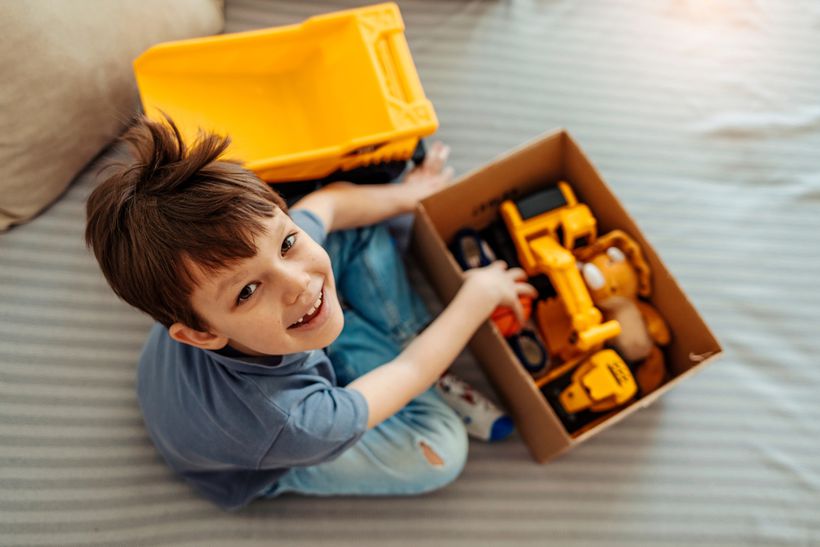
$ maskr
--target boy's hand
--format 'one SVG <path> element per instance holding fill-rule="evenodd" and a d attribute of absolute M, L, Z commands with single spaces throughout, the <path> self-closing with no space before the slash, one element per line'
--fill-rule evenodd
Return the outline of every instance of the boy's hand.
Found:
<path fill-rule="evenodd" d="M 368 427 L 372 427 L 396 413 L 411 400 L 429 388 L 453 362 L 476 331 L 486 320 L 497 306 L 502 305 L 512 308 L 523 324 L 523 312 L 518 298 L 519 294 L 537 295 L 536 289 L 522 280 L 526 278 L 525 272 L 518 268 L 508 269 L 504 261 L 498 261 L 488 266 L 465 271 L 465 281 L 452 300 L 432 323 L 422 332 L 393 360 L 356 379 L 346 387 L 360 392 L 368 403 Z"/>
<path fill-rule="evenodd" d="M 497 306 L 504 306 L 512 309 L 519 323 L 523 324 L 525 320 L 523 308 L 518 295 L 527 295 L 535 298 L 538 294 L 537 290 L 531 285 L 526 283 L 527 275 L 521 268 L 508 268 L 504 261 L 498 260 L 485 267 L 469 269 L 465 273 L 464 289 L 475 291 L 475 295 L 492 306 L 487 313 L 488 317 Z"/>
<path fill-rule="evenodd" d="M 444 187 L 453 179 L 454 169 L 446 164 L 451 149 L 440 141 L 435 141 L 426 155 L 424 162 L 409 172 L 401 184 L 408 202 L 407 210 L 412 210 L 418 202 Z"/>

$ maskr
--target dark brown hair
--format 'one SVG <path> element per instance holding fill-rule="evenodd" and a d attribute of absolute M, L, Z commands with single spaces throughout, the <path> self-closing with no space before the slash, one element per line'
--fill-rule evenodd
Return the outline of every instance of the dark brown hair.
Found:
<path fill-rule="evenodd" d="M 274 190 L 236 162 L 218 159 L 230 144 L 230 138 L 203 132 L 194 144 L 187 149 L 176 125 L 167 117 L 167 124 L 139 117 L 122 138 L 130 144 L 135 156 L 133 163 L 110 166 L 117 170 L 92 192 L 87 203 L 86 243 L 92 249 L 109 284 L 117 295 L 167 327 L 177 321 L 200 331 L 208 331 L 208 325 L 193 309 L 189 299 L 196 283 L 190 269 L 191 261 L 207 272 L 215 272 L 240 259 L 249 258 L 256 254 L 254 239 L 265 230 L 261 221 L 287 209 L 284 201 Z"/>

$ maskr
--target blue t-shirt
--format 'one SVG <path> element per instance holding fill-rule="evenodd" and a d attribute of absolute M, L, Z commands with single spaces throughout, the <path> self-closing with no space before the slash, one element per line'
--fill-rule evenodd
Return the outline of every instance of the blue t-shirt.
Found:
<path fill-rule="evenodd" d="M 172 469 L 183 477 L 198 491 L 225 509 L 235 509 L 245 505 L 292 467 L 314 465 L 335 458 L 359 439 L 367 429 L 368 409 L 365 399 L 359 392 L 337 386 L 333 367 L 323 350 L 316 350 L 282 356 L 248 357 L 227 349 L 217 352 L 199 349 L 173 340 L 163 325 L 155 324 L 143 349 L 138 368 L 137 393 L 146 427 L 157 449 Z M 321 245 L 325 239 L 324 227 L 316 216 L 304 210 L 294 210 L 291 215 L 297 225 Z"/>

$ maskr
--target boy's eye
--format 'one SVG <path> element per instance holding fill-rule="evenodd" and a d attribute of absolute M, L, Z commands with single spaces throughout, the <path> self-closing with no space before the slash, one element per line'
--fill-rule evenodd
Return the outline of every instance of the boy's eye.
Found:
<path fill-rule="evenodd" d="M 284 240 L 281 247 L 281 255 L 283 256 L 295 245 L 296 239 L 296 234 L 289 234 Z"/>
<path fill-rule="evenodd" d="M 255 292 L 259 285 L 259 283 L 250 283 L 242 288 L 238 296 L 236 302 L 238 306 L 248 300 Z"/>

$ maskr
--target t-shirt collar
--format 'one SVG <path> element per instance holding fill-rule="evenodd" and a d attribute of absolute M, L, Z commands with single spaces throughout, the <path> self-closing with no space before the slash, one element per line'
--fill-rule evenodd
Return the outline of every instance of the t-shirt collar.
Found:
<path fill-rule="evenodd" d="M 208 354 L 221 365 L 237 371 L 271 375 L 291 374 L 303 366 L 311 352 L 302 352 L 284 355 L 248 356 L 229 346 L 218 350 L 207 350 Z"/>

